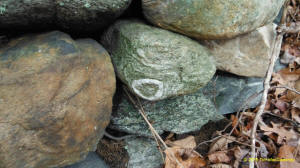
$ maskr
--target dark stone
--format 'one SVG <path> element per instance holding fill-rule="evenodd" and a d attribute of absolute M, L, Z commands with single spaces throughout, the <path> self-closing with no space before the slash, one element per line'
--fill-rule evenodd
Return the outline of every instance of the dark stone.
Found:
<path fill-rule="evenodd" d="M 90 152 L 83 161 L 77 163 L 69 166 L 63 167 L 66 168 L 109 168 L 103 160 L 94 152 Z"/>

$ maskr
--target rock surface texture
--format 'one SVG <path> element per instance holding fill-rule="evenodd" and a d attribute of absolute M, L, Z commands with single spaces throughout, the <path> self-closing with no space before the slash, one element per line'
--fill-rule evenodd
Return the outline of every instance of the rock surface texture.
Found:
<path fill-rule="evenodd" d="M 103 28 L 113 22 L 115 18 L 121 15 L 130 4 L 131 0 L 73 0 L 55 0 L 57 8 L 56 16 L 58 25 L 62 26 L 65 29 L 76 29 L 77 31 L 82 30 L 88 30 L 92 31 Z"/>
<path fill-rule="evenodd" d="M 142 0 L 142 5 L 144 14 L 147 19 L 154 24 L 163 28 L 177 32 L 199 39 L 223 39 L 235 37 L 235 36 L 252 31 L 262 26 L 272 22 L 275 18 L 284 2 L 284 0 L 232 0 L 228 1 L 214 0 L 171 0 Z"/>
<path fill-rule="evenodd" d="M 263 89 L 263 78 L 254 78 L 240 77 L 235 75 L 229 74 L 218 74 L 207 84 L 208 85 L 201 90 L 202 94 L 206 95 L 206 96 L 211 98 L 215 105 L 219 114 L 227 114 L 237 112 L 248 99 L 249 98 L 257 93 L 261 92 Z M 251 101 L 248 102 L 248 108 L 253 108 L 257 106 L 260 102 L 261 98 L 261 94 L 257 96 L 250 99 Z"/>
<path fill-rule="evenodd" d="M 115 79 L 113 67 L 108 53 L 94 40 L 86 39 L 74 41 L 67 35 L 57 31 L 38 35 L 29 35 L 13 40 L 5 46 L 0 49 L 0 168 L 36 168 L 59 167 L 73 163 L 83 159 L 89 152 L 95 150 L 98 142 L 102 135 L 105 128 L 109 123 L 112 105 L 112 97 L 115 91 Z"/>
<path fill-rule="evenodd" d="M 54 22 L 54 17 L 55 5 L 52 0 L 1 0 L 0 3 L 0 28 L 21 28 L 32 26 L 36 26 L 37 25 L 41 27 L 45 27 Z"/>
<path fill-rule="evenodd" d="M 105 162 L 94 152 L 90 152 L 84 160 L 78 163 L 68 166 L 64 167 L 65 168 L 109 168 Z"/>
<path fill-rule="evenodd" d="M 193 131 L 200 130 L 200 128 L 210 120 L 216 121 L 217 120 L 222 119 L 221 115 L 218 115 L 213 103 L 210 99 L 204 96 L 200 90 L 196 93 L 187 95 L 179 96 L 175 98 L 167 99 L 155 102 L 145 101 L 141 101 L 141 103 L 149 120 L 151 121 L 153 126 L 160 135 L 165 131 L 175 132 L 173 133 L 181 134 Z M 134 134 L 145 136 L 153 136 L 149 130 L 148 126 L 138 111 L 126 97 L 122 97 L 122 99 L 116 111 L 113 112 L 110 127 L 115 129 L 129 133 Z"/>
<path fill-rule="evenodd" d="M 63 0 L 0 0 L 0 28 L 16 28 L 21 29 L 33 27 L 46 27 L 52 26 L 56 24 L 61 27 L 68 30 L 85 31 L 94 31 L 103 28 L 112 22 L 125 11 L 131 2 L 131 0 Z"/>
<path fill-rule="evenodd" d="M 247 34 L 239 36 L 235 38 L 227 40 L 215 40 L 205 41 L 206 44 L 215 58 L 217 69 L 229 72 L 238 75 L 242 76 L 259 77 L 264 77 L 267 71 L 272 50 L 272 47 L 275 41 L 276 35 L 276 24 L 269 24 L 269 25 L 259 28 L 256 30 Z"/>
<path fill-rule="evenodd" d="M 125 140 L 125 144 L 126 144 L 125 148 L 127 151 L 129 156 L 128 167 L 126 168 L 157 168 L 161 167 L 163 163 L 162 159 L 154 139 L 140 138 L 130 138 Z"/>
<path fill-rule="evenodd" d="M 186 37 L 158 28 L 150 26 L 138 21 L 119 21 L 111 26 L 103 36 L 102 39 L 102 44 L 107 48 L 110 53 L 118 76 L 135 94 L 147 100 L 158 100 L 194 92 L 205 85 L 212 77 L 216 70 L 213 59 L 207 49 L 196 42 Z"/>

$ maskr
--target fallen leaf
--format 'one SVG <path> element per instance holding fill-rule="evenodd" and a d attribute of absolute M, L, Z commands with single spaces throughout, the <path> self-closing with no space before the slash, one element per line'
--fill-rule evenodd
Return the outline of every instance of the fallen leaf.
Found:
<path fill-rule="evenodd" d="M 291 116 L 293 120 L 299 123 L 300 123 L 300 109 L 296 108 L 292 108 L 291 111 Z"/>
<path fill-rule="evenodd" d="M 228 153 L 228 151 L 216 151 L 216 152 L 209 154 L 208 157 L 209 161 L 213 163 L 230 163 L 230 162 L 232 158 L 229 158 L 231 157 L 227 155 Z"/>
<path fill-rule="evenodd" d="M 217 164 L 210 165 L 210 168 L 232 168 L 232 166 L 227 164 L 219 164 L 221 163 Z"/>
<path fill-rule="evenodd" d="M 189 136 L 183 139 L 179 140 L 173 142 L 174 145 L 179 146 L 186 148 L 192 148 L 196 147 L 195 137 L 193 136 Z"/>
<path fill-rule="evenodd" d="M 279 167 L 282 168 L 296 168 L 300 167 L 300 163 L 297 162 L 294 157 L 293 153 L 295 149 L 296 148 L 288 145 L 284 145 L 280 147 L 279 152 L 277 157 L 281 159 L 286 159 L 285 161 L 281 160 L 279 164 Z"/>
<path fill-rule="evenodd" d="M 276 100 L 275 104 L 274 102 L 275 107 L 276 107 L 281 111 L 286 111 L 288 106 L 288 103 L 284 102 L 285 101 L 278 99 L 280 100 Z"/>
<path fill-rule="evenodd" d="M 217 151 L 221 151 L 229 149 L 228 148 L 228 144 L 233 142 L 236 138 L 232 136 L 228 136 L 226 137 L 221 137 L 214 141 L 210 146 L 209 152 L 207 153 L 213 153 Z"/>
<path fill-rule="evenodd" d="M 292 139 L 297 139 L 297 133 L 292 129 L 288 130 L 283 127 L 279 124 L 278 124 L 271 122 L 272 127 L 270 127 L 266 125 L 260 125 L 260 129 L 264 131 L 265 131 L 264 135 L 270 135 L 272 133 L 276 133 L 278 135 L 277 142 L 278 144 L 282 144 L 284 140 L 288 141 Z"/>
<path fill-rule="evenodd" d="M 174 147 L 168 148 L 165 151 L 166 156 L 165 163 L 165 168 L 198 168 L 206 166 L 206 163 L 204 159 L 195 151 L 192 149 L 197 146 L 196 145 L 195 139 L 193 136 L 189 136 L 189 137 L 179 140 L 172 142 L 167 142 L 173 146 Z"/>
<path fill-rule="evenodd" d="M 268 152 L 271 154 L 269 155 L 275 155 L 273 154 L 277 155 L 277 148 L 274 142 L 270 137 L 269 139 L 268 137 L 267 142 L 262 141 L 264 142 L 262 143 L 264 143 L 266 147 Z"/>
<path fill-rule="evenodd" d="M 232 122 L 232 127 L 235 127 L 238 123 L 238 119 L 235 115 L 231 115 L 231 118 L 230 118 Z M 236 129 L 234 129 L 233 133 L 236 135 L 240 135 L 240 131 L 239 131 Z"/>

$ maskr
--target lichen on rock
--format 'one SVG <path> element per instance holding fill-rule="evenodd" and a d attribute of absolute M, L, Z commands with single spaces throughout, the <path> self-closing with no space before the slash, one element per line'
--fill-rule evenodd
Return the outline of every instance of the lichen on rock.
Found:
<path fill-rule="evenodd" d="M 124 21 L 118 21 L 107 30 L 102 37 L 102 44 L 107 48 L 110 53 L 118 76 L 131 90 L 133 92 L 144 99 L 154 101 L 195 92 L 206 84 L 212 77 L 216 70 L 213 59 L 209 51 L 198 43 L 184 36 L 151 26 L 139 21 L 122 20 Z"/>

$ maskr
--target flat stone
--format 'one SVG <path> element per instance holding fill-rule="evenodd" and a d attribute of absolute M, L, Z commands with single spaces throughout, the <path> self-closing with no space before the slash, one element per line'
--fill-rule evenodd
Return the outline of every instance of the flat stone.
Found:
<path fill-rule="evenodd" d="M 60 27 L 65 30 L 70 31 L 76 32 L 80 31 L 93 32 L 98 31 L 104 28 L 110 24 L 125 11 L 132 1 L 130 0 L 64 0 L 0 0 L 0 28 L 5 29 L 34 29 L 45 28 L 49 29 L 49 27 L 58 25 Z"/>
<path fill-rule="evenodd" d="M 138 21 L 130 21 L 119 21 L 114 24 L 104 34 L 101 41 L 111 54 L 117 75 L 130 89 L 134 93 L 140 97 L 147 100 L 154 101 L 195 92 L 206 84 L 213 76 L 216 69 L 212 57 L 206 48 L 194 41 L 184 36 L 151 26 L 150 26 Z"/>
<path fill-rule="evenodd" d="M 144 100 L 140 100 L 142 105 L 148 118 L 158 133 L 161 134 L 165 131 L 175 132 L 173 133 L 181 134 L 193 131 L 200 130 L 200 128 L 210 120 L 215 121 L 223 118 L 218 114 L 213 103 L 210 99 L 206 97 L 202 94 L 201 89 L 197 93 L 186 95 L 180 96 L 173 98 L 152 102 Z M 119 130 L 125 132 L 145 136 L 153 136 L 149 130 L 148 126 L 138 111 L 127 98 L 123 96 L 117 108 L 113 113 L 110 125 L 111 128 Z"/>
<path fill-rule="evenodd" d="M 1 0 L 0 3 L 0 28 L 9 29 L 20 29 L 29 28 L 30 26 L 34 27 L 36 26 L 45 28 L 50 25 L 54 23 L 55 12 L 55 5 L 52 0 Z"/>
<path fill-rule="evenodd" d="M 248 101 L 246 108 L 253 108 L 257 106 L 260 102 L 261 98 L 261 94 L 259 94 L 263 89 L 263 78 L 256 78 L 240 77 L 235 75 L 222 73 L 224 74 L 217 74 L 209 83 L 205 88 L 201 89 L 202 93 L 213 101 L 216 107 L 219 114 L 227 114 L 237 112 L 242 108 L 244 104 Z M 255 96 L 257 92 L 257 96 Z"/>
<path fill-rule="evenodd" d="M 112 97 L 115 91 L 115 77 L 112 63 L 108 54 L 96 41 L 89 39 L 83 39 L 75 41 L 66 34 L 58 31 L 51 32 L 37 35 L 28 35 L 10 41 L 7 45 L 0 48 L 0 163 L 0 167 L 11 168 L 31 168 L 60 167 L 74 163 L 83 159 L 87 155 L 89 151 L 95 151 L 97 144 L 110 120 L 112 105 Z"/>
<path fill-rule="evenodd" d="M 105 162 L 94 152 L 90 152 L 83 161 L 77 163 L 69 166 L 63 167 L 66 168 L 109 168 Z"/>
<path fill-rule="evenodd" d="M 56 8 L 56 16 L 57 24 L 63 28 L 69 30 L 74 30 L 78 31 L 82 30 L 87 31 L 93 31 L 97 30 L 102 29 L 110 24 L 125 11 L 130 4 L 131 0 L 76 0 L 55 0 Z"/>
<path fill-rule="evenodd" d="M 217 69 L 229 72 L 238 75 L 242 76 L 255 77 L 264 77 L 267 71 L 272 50 L 272 47 L 275 41 L 276 35 L 276 24 L 269 24 L 269 25 L 259 28 L 256 30 L 247 34 L 236 37 L 232 39 L 224 40 L 209 40 L 203 41 L 210 50 L 215 59 L 216 63 Z"/>
<path fill-rule="evenodd" d="M 143 11 L 146 18 L 152 23 L 160 27 L 180 33 L 198 39 L 224 39 L 236 37 L 238 35 L 250 32 L 273 21 L 279 12 L 285 0 L 238 0 L 222 1 L 200 0 L 177 0 L 173 1 L 167 0 L 142 0 Z"/>
<path fill-rule="evenodd" d="M 126 145 L 125 148 L 127 151 L 129 155 L 128 167 L 126 168 L 158 168 L 162 166 L 163 164 L 162 157 L 157 147 L 157 145 L 154 139 L 142 138 L 130 138 L 125 140 Z"/>

